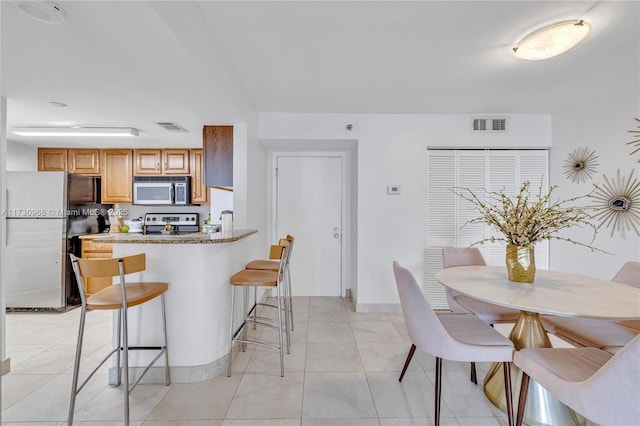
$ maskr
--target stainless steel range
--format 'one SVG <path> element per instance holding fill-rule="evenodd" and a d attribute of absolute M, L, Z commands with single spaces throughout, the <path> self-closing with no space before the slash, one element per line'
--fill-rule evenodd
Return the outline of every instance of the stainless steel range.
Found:
<path fill-rule="evenodd" d="M 157 234 L 168 233 L 176 235 L 187 234 L 199 232 L 199 217 L 198 213 L 147 213 L 144 217 L 144 234 Z"/>

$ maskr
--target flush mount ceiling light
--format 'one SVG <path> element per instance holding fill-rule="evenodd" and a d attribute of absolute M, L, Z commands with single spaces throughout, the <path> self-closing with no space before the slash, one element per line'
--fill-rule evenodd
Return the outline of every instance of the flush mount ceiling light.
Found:
<path fill-rule="evenodd" d="M 65 22 L 67 17 L 66 13 L 62 8 L 52 1 L 44 0 L 46 1 L 9 1 L 8 3 L 17 8 L 30 17 L 38 21 L 50 24 L 61 24 Z"/>
<path fill-rule="evenodd" d="M 73 136 L 96 137 L 134 137 L 139 135 L 138 130 L 133 128 L 101 127 L 13 127 L 11 133 L 22 136 Z"/>
<path fill-rule="evenodd" d="M 565 52 L 580 42 L 590 33 L 591 25 L 583 20 L 571 20 L 557 23 L 539 30 L 525 37 L 517 46 L 513 48 L 514 53 L 517 58 L 529 60 L 538 60 L 547 59 L 556 56 Z"/>

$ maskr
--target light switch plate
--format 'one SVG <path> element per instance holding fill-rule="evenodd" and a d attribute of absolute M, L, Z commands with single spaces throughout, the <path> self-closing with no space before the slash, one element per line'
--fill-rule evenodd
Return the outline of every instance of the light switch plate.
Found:
<path fill-rule="evenodd" d="M 388 185 L 387 188 L 387 194 L 389 195 L 393 195 L 400 194 L 400 186 L 398 185 Z"/>

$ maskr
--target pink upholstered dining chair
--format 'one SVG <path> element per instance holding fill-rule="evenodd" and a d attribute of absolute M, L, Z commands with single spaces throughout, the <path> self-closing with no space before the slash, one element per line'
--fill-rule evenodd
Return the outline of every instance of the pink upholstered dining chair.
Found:
<path fill-rule="evenodd" d="M 437 315 L 432 309 L 410 271 L 394 261 L 393 268 L 404 317 L 410 338 L 416 348 L 435 357 L 435 400 L 434 423 L 439 426 L 442 377 L 442 359 L 466 362 L 474 361 L 483 362 L 502 362 L 505 380 L 505 393 L 507 404 L 507 415 L 510 426 L 513 424 L 512 396 L 509 364 L 513 355 L 514 347 L 512 342 L 473 314 L 453 314 Z"/>
<path fill-rule="evenodd" d="M 526 348 L 514 353 L 514 364 L 523 371 L 517 419 L 517 425 L 521 425 L 523 420 L 530 377 L 568 406 L 597 424 L 608 425 L 637 425 L 640 420 L 640 336 L 636 336 L 615 355 L 599 349 L 587 347 L 577 348 Z"/>
<path fill-rule="evenodd" d="M 589 318 L 567 317 L 562 317 L 547 315 L 541 315 L 541 321 L 545 330 L 570 343 L 575 346 L 582 347 L 593 347 L 615 353 L 640 333 L 640 320 L 605 320 Z M 640 288 L 640 262 L 629 261 L 625 263 L 614 277 L 612 281 Z"/>
<path fill-rule="evenodd" d="M 453 313 L 473 313 L 488 324 L 492 325 L 498 323 L 515 323 L 519 316 L 519 310 L 508 308 L 477 300 L 448 288 L 447 287 L 446 292 L 448 304 Z M 443 268 L 462 266 L 487 265 L 479 249 L 474 247 L 467 248 L 443 248 L 442 252 L 443 258 Z M 402 371 L 399 380 L 401 381 L 409 365 L 416 348 L 412 346 L 408 354 Z M 472 361 L 470 369 L 471 381 L 477 384 L 477 378 L 475 365 Z"/>

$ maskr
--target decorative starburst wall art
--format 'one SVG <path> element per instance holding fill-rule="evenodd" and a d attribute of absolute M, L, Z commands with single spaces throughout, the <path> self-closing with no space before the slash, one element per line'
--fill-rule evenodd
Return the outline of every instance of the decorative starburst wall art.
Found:
<path fill-rule="evenodd" d="M 638 152 L 640 152 L 640 130 L 633 130 L 629 130 L 629 133 L 633 133 L 636 138 L 635 140 L 628 142 L 627 141 L 627 145 L 631 145 L 636 148 L 628 155 L 633 155 Z M 635 118 L 636 121 L 640 123 L 640 118 Z M 640 157 L 638 160 L 639 164 L 640 162 Z M 637 127 L 640 129 L 640 125 Z"/>
<path fill-rule="evenodd" d="M 624 239 L 626 231 L 633 231 L 640 236 L 640 181 L 633 177 L 634 171 L 633 169 L 628 178 L 620 176 L 620 170 L 617 171 L 617 181 L 615 178 L 609 179 L 604 175 L 604 184 L 597 185 L 592 196 L 596 201 L 598 205 L 592 206 L 596 212 L 592 217 L 600 222 L 597 226 L 598 229 L 604 225 L 611 228 L 611 237 L 617 230 Z"/>
<path fill-rule="evenodd" d="M 590 179 L 595 172 L 598 165 L 596 161 L 598 157 L 595 152 L 583 147 L 584 148 L 577 148 L 573 150 L 565 161 L 563 168 L 565 169 L 564 173 L 568 180 L 569 179 L 574 183 L 579 183 L 584 182 L 588 179 Z"/>

